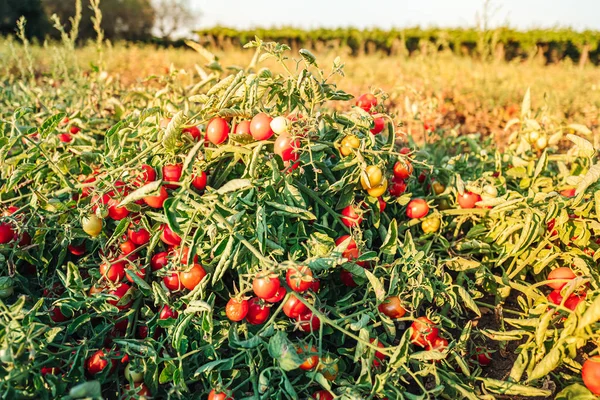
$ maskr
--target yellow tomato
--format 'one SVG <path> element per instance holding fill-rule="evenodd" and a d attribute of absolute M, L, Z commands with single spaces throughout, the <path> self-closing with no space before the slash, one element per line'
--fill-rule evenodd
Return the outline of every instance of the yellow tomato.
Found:
<path fill-rule="evenodd" d="M 337 363 L 332 357 L 328 355 L 323 358 L 319 364 L 318 371 L 328 380 L 332 382 L 334 381 L 338 374 L 339 370 Z"/>
<path fill-rule="evenodd" d="M 371 165 L 367 167 L 365 173 L 362 173 L 360 179 L 362 187 L 366 190 L 377 187 L 382 184 L 383 179 L 383 174 L 381 170 L 378 166 Z"/>
<path fill-rule="evenodd" d="M 382 183 L 379 185 L 366 190 L 369 195 L 376 198 L 382 196 L 385 192 L 387 190 L 388 184 L 387 178 L 384 177 Z"/>
<path fill-rule="evenodd" d="M 99 235 L 102 231 L 103 221 L 95 215 L 91 213 L 91 215 L 82 217 L 82 227 L 85 232 L 90 236 L 95 237 Z"/>
<path fill-rule="evenodd" d="M 437 232 L 440 227 L 441 221 L 439 217 L 434 215 L 423 220 L 421 226 L 424 233 L 432 233 Z"/>
<path fill-rule="evenodd" d="M 358 149 L 360 146 L 360 140 L 354 135 L 347 135 L 341 142 L 341 146 L 340 151 L 343 156 L 347 156 L 353 153 L 353 149 Z"/>

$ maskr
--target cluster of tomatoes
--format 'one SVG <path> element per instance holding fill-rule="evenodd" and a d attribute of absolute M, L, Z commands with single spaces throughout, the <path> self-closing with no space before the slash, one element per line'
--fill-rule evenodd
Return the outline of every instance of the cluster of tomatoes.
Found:
<path fill-rule="evenodd" d="M 73 123 L 69 124 L 70 121 L 68 117 L 66 117 L 61 121 L 60 125 L 62 126 L 66 126 L 67 127 L 67 131 L 59 133 L 57 135 L 60 141 L 64 143 L 69 143 L 74 139 L 73 136 L 74 135 L 78 134 L 81 130 L 77 125 Z"/>

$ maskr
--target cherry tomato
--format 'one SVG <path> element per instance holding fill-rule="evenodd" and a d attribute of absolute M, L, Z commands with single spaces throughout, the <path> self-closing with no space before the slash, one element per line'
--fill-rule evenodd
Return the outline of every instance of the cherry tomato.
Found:
<path fill-rule="evenodd" d="M 163 277 L 163 282 L 168 289 L 172 291 L 176 291 L 181 290 L 182 286 L 180 281 L 180 277 L 178 272 L 172 272 L 171 275 L 170 275 Z"/>
<path fill-rule="evenodd" d="M 226 393 L 221 391 L 217 391 L 213 388 L 209 394 L 209 395 L 207 400 L 234 400 L 233 397 L 229 397 Z"/>
<path fill-rule="evenodd" d="M 74 125 L 72 125 L 69 130 L 70 134 L 74 134 L 72 135 L 79 133 L 81 130 L 78 126 Z"/>
<path fill-rule="evenodd" d="M 385 209 L 387 204 L 383 199 L 382 197 L 378 197 L 379 208 L 381 213 L 384 212 Z"/>
<path fill-rule="evenodd" d="M 290 296 L 284 304 L 283 309 L 284 314 L 290 318 L 297 319 L 301 315 L 305 314 L 310 311 L 307 306 L 303 303 L 294 295 L 290 295 Z"/>
<path fill-rule="evenodd" d="M 153 271 L 155 271 L 161 269 L 167 265 L 168 261 L 167 257 L 168 253 L 166 252 L 160 252 L 152 256 L 151 263 L 151 267 Z"/>
<path fill-rule="evenodd" d="M 206 130 L 206 136 L 208 140 L 212 143 L 216 145 L 220 144 L 226 141 L 228 137 L 230 130 L 229 126 L 226 120 L 219 117 L 214 117 L 208 124 Z"/>
<path fill-rule="evenodd" d="M 313 274 L 308 266 L 300 266 L 298 267 L 292 267 L 287 270 L 286 275 L 286 281 L 288 285 L 293 291 L 301 293 L 307 291 L 312 286 L 313 280 Z"/>
<path fill-rule="evenodd" d="M 92 376 L 97 374 L 101 372 L 108 366 L 109 362 L 111 363 L 111 369 L 115 367 L 115 360 L 108 360 L 104 350 L 98 350 L 94 353 L 87 359 L 85 363 L 86 371 Z"/>
<path fill-rule="evenodd" d="M 439 195 L 445 191 L 446 189 L 446 187 L 442 184 L 436 181 L 435 180 L 432 184 L 432 187 L 434 194 Z"/>
<path fill-rule="evenodd" d="M 64 143 L 68 143 L 72 141 L 73 139 L 73 137 L 68 133 L 59 133 L 58 136 L 59 140 Z"/>
<path fill-rule="evenodd" d="M 145 203 L 149 206 L 153 208 L 162 208 L 165 200 L 168 198 L 168 193 L 164 186 L 161 186 L 159 190 L 159 194 L 155 196 L 145 196 L 143 199 Z"/>
<path fill-rule="evenodd" d="M 198 140 L 200 138 L 201 134 L 201 133 L 198 127 L 196 126 L 192 126 L 182 129 L 182 132 L 190 134 L 194 140 Z"/>
<path fill-rule="evenodd" d="M 312 398 L 316 400 L 332 400 L 335 398 L 326 390 L 320 390 L 312 394 Z"/>
<path fill-rule="evenodd" d="M 426 317 L 423 316 L 418 318 L 412 323 L 411 328 L 411 342 L 416 345 L 421 347 L 425 347 L 429 344 L 433 343 L 434 339 L 438 337 L 438 328 L 436 328 L 434 323 Z"/>
<path fill-rule="evenodd" d="M 80 256 L 86 253 L 86 247 L 84 243 L 80 245 L 71 245 L 73 244 L 68 245 L 68 249 L 70 253 L 76 256 Z"/>
<path fill-rule="evenodd" d="M 580 295 L 573 294 L 568 297 L 564 304 L 566 308 L 570 309 L 570 310 L 574 311 L 581 302 L 585 301 L 586 296 L 585 292 L 584 294 Z"/>
<path fill-rule="evenodd" d="M 346 286 L 351 287 L 356 287 L 357 285 L 353 278 L 353 277 L 352 273 L 344 269 L 341 269 L 340 274 L 340 279 L 342 283 Z"/>
<path fill-rule="evenodd" d="M 177 248 L 172 251 L 172 258 L 173 262 L 183 264 L 181 265 L 186 265 L 188 264 L 189 252 L 189 248 L 186 246 L 182 246 L 184 247 Z M 193 258 L 192 262 L 194 263 L 198 263 L 199 258 L 197 254 Z"/>
<path fill-rule="evenodd" d="M 561 195 L 568 198 L 574 197 L 576 193 L 576 188 L 568 188 L 570 189 L 565 189 L 560 192 Z"/>
<path fill-rule="evenodd" d="M 581 374 L 582 372 L 582 379 L 586 387 L 595 395 L 600 395 L 600 356 L 597 355 L 592 357 L 585 361 L 582 367 Z"/>
<path fill-rule="evenodd" d="M 382 182 L 380 185 L 367 189 L 366 190 L 369 195 L 369 196 L 374 197 L 376 198 L 381 196 L 384 194 L 388 187 L 388 182 L 387 178 L 384 177 Z"/>
<path fill-rule="evenodd" d="M 60 372 L 60 369 L 56 367 L 42 367 L 40 370 L 40 372 L 42 376 L 46 376 L 47 374 L 56 375 Z"/>
<path fill-rule="evenodd" d="M 475 208 L 477 202 L 481 201 L 481 196 L 478 194 L 471 192 L 467 192 L 467 191 L 460 195 L 459 193 L 457 200 L 460 207 L 464 209 L 468 209 Z"/>
<path fill-rule="evenodd" d="M 397 296 L 388 297 L 378 306 L 378 310 L 383 314 L 387 316 L 392 319 L 396 319 L 401 318 L 406 314 L 406 310 L 402 305 L 401 299 Z"/>
<path fill-rule="evenodd" d="M 266 306 L 259 298 L 255 297 L 249 300 L 248 311 L 246 317 L 247 322 L 253 325 L 258 325 L 264 323 L 268 318 L 270 314 L 270 307 Z"/>
<path fill-rule="evenodd" d="M 491 363 L 492 359 L 491 354 L 487 349 L 481 348 L 477 347 L 479 348 L 476 348 L 476 353 L 474 357 L 473 358 L 482 366 L 487 366 Z"/>
<path fill-rule="evenodd" d="M 273 119 L 270 124 L 271 129 L 272 129 L 275 134 L 282 134 L 287 131 L 287 127 L 288 121 L 284 116 L 278 116 Z"/>
<path fill-rule="evenodd" d="M 375 118 L 374 119 L 374 126 L 370 131 L 371 133 L 375 135 L 380 133 L 384 130 L 385 126 L 385 119 L 382 117 L 377 117 Z"/>
<path fill-rule="evenodd" d="M 558 290 L 562 289 L 568 282 L 576 277 L 575 273 L 571 269 L 567 267 L 560 267 L 551 271 L 548 275 L 547 280 L 551 282 L 546 285 L 553 289 Z"/>
<path fill-rule="evenodd" d="M 175 233 L 171 230 L 169 226 L 166 223 L 161 226 L 161 231 L 160 239 L 166 244 L 170 246 L 176 246 L 180 244 L 181 242 L 181 238 Z"/>
<path fill-rule="evenodd" d="M 372 94 L 368 93 L 370 94 L 364 94 L 358 97 L 356 104 L 359 107 L 368 112 L 374 107 L 378 104 L 377 98 Z"/>
<path fill-rule="evenodd" d="M 310 311 L 306 313 L 301 315 L 297 319 L 298 323 L 298 327 L 303 331 L 308 333 L 310 332 L 319 330 L 321 324 L 320 319 L 316 316 Z"/>
<path fill-rule="evenodd" d="M 205 189 L 206 188 L 207 180 L 207 174 L 203 171 L 199 171 L 201 172 L 197 175 L 193 175 L 192 178 L 192 186 L 197 190 L 201 191 Z"/>
<path fill-rule="evenodd" d="M 426 350 L 430 351 L 433 350 L 437 351 L 442 352 L 446 349 L 447 349 L 449 342 L 445 339 L 440 337 L 436 337 L 431 344 L 426 347 Z"/>
<path fill-rule="evenodd" d="M 271 272 L 262 272 L 257 275 L 254 279 L 252 284 L 254 293 L 261 299 L 268 299 L 274 297 L 280 287 L 280 282 L 278 276 L 271 276 Z"/>
<path fill-rule="evenodd" d="M 313 345 L 309 348 L 308 344 L 297 348 L 297 354 L 305 361 L 298 367 L 303 370 L 308 371 L 313 370 L 317 366 L 319 362 L 319 358 L 317 354 L 317 349 Z M 302 355 L 306 353 L 310 353 L 305 356 Z"/>
<path fill-rule="evenodd" d="M 281 133 L 275 141 L 274 148 L 274 153 L 280 156 L 285 163 L 293 162 L 298 160 L 299 156 L 297 150 L 300 146 L 300 141 L 297 139 L 293 139 L 290 135 L 286 133 Z"/>
<path fill-rule="evenodd" d="M 117 305 L 121 300 L 127 293 L 130 289 L 129 285 L 125 283 L 121 283 L 119 286 L 109 292 L 109 294 L 117 297 L 117 300 L 108 300 L 108 303 L 116 306 L 119 310 L 123 310 L 131 307 L 133 301 L 131 298 L 128 303 L 121 305 Z"/>
<path fill-rule="evenodd" d="M 150 396 L 150 391 L 148 387 L 142 382 L 134 383 L 133 390 L 130 384 L 125 385 L 124 389 L 125 393 L 130 393 L 133 395 L 126 395 L 124 400 L 135 400 L 133 399 L 142 400 L 146 400 L 146 396 Z"/>
<path fill-rule="evenodd" d="M 429 212 L 429 206 L 426 201 L 426 200 L 418 198 L 419 199 L 414 199 L 409 202 L 407 206 L 406 214 L 408 218 L 414 218 L 419 219 L 425 217 Z"/>
<path fill-rule="evenodd" d="M 354 227 L 360 225 L 363 219 L 363 217 L 357 214 L 354 206 L 350 205 L 343 209 L 341 213 L 342 215 L 341 219 L 342 223 L 348 227 Z"/>
<path fill-rule="evenodd" d="M 159 314 L 159 319 L 161 320 L 165 320 L 171 318 L 175 318 L 179 317 L 177 311 L 173 310 L 170 306 L 165 304 L 162 308 Z"/>
<path fill-rule="evenodd" d="M 90 236 L 95 237 L 99 235 L 102 231 L 103 221 L 94 214 L 90 214 L 82 218 L 82 227 L 85 232 Z"/>
<path fill-rule="evenodd" d="M 381 361 L 382 361 L 387 357 L 382 353 L 376 350 L 375 355 L 375 356 L 373 360 L 373 366 L 377 368 L 381 365 Z M 376 345 L 376 346 L 380 348 L 384 348 L 385 347 L 378 339 Z M 374 343 L 376 339 L 372 338 L 370 340 L 371 343 Z"/>
<path fill-rule="evenodd" d="M 124 371 L 124 375 L 127 380 L 131 382 L 137 383 L 143 381 L 144 374 L 140 371 L 136 371 L 132 370 L 132 364 L 127 364 Z"/>
<path fill-rule="evenodd" d="M 346 249 L 342 254 L 342 257 L 346 258 L 350 262 L 353 260 L 358 259 L 360 255 L 356 242 L 348 235 L 344 235 L 340 237 L 335 241 L 336 247 L 343 243 L 346 239 L 351 238 Z M 366 264 L 363 260 L 355 263 L 364 267 Z"/>
<path fill-rule="evenodd" d="M 141 268 L 134 268 L 131 264 L 126 267 L 126 269 L 131 271 L 135 273 L 141 280 L 145 279 L 146 273 L 146 269 L 145 267 Z M 128 281 L 132 283 L 134 283 L 134 279 L 132 278 L 127 274 L 125 276 Z"/>
<path fill-rule="evenodd" d="M 150 238 L 150 233 L 144 228 L 139 228 L 139 221 L 137 222 L 132 222 L 128 230 L 128 238 L 136 245 L 140 246 L 145 244 L 149 242 Z"/>
<path fill-rule="evenodd" d="M 381 169 L 377 166 L 371 165 L 366 168 L 365 173 L 361 173 L 360 181 L 363 189 L 367 190 L 368 189 L 378 186 L 382 183 L 384 178 Z"/>
<path fill-rule="evenodd" d="M 353 135 L 348 135 L 342 139 L 340 148 L 340 152 L 344 157 L 348 156 L 353 153 L 353 149 L 358 149 L 360 146 L 360 141 L 357 136 Z"/>
<path fill-rule="evenodd" d="M 127 255 L 131 254 L 132 252 L 136 250 L 136 246 L 130 239 L 123 241 L 119 246 L 120 250 L 122 254 Z"/>
<path fill-rule="evenodd" d="M 114 220 L 121 220 L 125 218 L 129 215 L 129 211 L 126 207 L 122 207 L 118 206 L 119 202 L 118 200 L 114 199 L 111 198 L 108 202 L 108 216 Z"/>
<path fill-rule="evenodd" d="M 162 167 L 163 180 L 170 182 L 179 182 L 182 174 L 183 168 L 182 164 L 169 164 Z M 165 184 L 166 187 L 173 189 L 179 187 L 174 184 Z"/>
<path fill-rule="evenodd" d="M 280 286 L 276 293 L 273 297 L 264 300 L 267 301 L 269 303 L 275 303 L 281 301 L 285 296 L 287 292 L 285 287 L 284 286 Z"/>
<path fill-rule="evenodd" d="M 55 306 L 50 309 L 50 317 L 52 321 L 57 323 L 66 321 L 68 318 L 64 315 L 60 309 L 60 307 Z"/>
<path fill-rule="evenodd" d="M 259 113 L 251 119 L 250 130 L 252 135 L 255 140 L 268 140 L 274 133 L 270 126 L 272 119 L 271 117 L 264 113 Z"/>
<path fill-rule="evenodd" d="M 441 219 L 437 216 L 433 215 L 429 217 L 424 219 L 421 224 L 421 227 L 424 233 L 429 234 L 427 233 L 432 233 L 437 232 L 441 224 Z"/>
<path fill-rule="evenodd" d="M 243 120 L 238 123 L 235 128 L 235 134 L 246 135 L 251 135 L 250 130 L 251 122 L 248 120 Z"/>
<path fill-rule="evenodd" d="M 403 194 L 405 193 L 407 186 L 405 182 L 401 180 L 393 180 L 391 185 L 389 188 L 389 194 L 395 197 L 399 197 Z"/>
<path fill-rule="evenodd" d="M 194 263 L 192 267 L 189 269 L 180 273 L 180 279 L 181 283 L 185 288 L 189 290 L 193 290 L 201 281 L 206 275 L 206 271 L 204 269 L 200 264 Z"/>
<path fill-rule="evenodd" d="M 394 176 L 399 180 L 405 180 L 409 178 L 412 174 L 413 172 L 413 167 L 411 163 L 407 160 L 399 160 L 394 164 L 393 171 Z"/>
<path fill-rule="evenodd" d="M 244 319 L 248 313 L 249 305 L 247 300 L 235 298 L 231 298 L 228 302 L 226 306 L 226 315 L 231 321 L 238 322 Z"/>
<path fill-rule="evenodd" d="M 110 262 L 105 262 L 101 264 L 99 269 L 102 276 L 106 277 L 109 280 L 113 282 L 118 282 L 124 278 L 125 274 L 125 265 L 126 265 L 125 261 L 114 261 Z"/>
<path fill-rule="evenodd" d="M 5 244 L 10 242 L 10 241 L 14 239 L 15 233 L 12 227 L 9 223 L 0 223 L 0 244 Z"/>

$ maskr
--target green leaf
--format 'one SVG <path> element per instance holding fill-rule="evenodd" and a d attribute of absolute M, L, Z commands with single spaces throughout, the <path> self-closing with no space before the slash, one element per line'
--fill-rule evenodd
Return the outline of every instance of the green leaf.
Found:
<path fill-rule="evenodd" d="M 540 389 L 529 386 L 488 378 L 477 378 L 478 381 L 481 381 L 486 389 L 493 393 L 504 395 L 510 395 L 528 397 L 549 397 L 552 393 L 550 390 Z"/>
<path fill-rule="evenodd" d="M 372 273 L 369 270 L 365 269 L 365 273 L 368 279 L 370 284 L 374 291 L 378 302 L 382 302 L 384 301 L 386 292 L 384 287 L 380 280 Z"/>
<path fill-rule="evenodd" d="M 51 132 L 55 130 L 59 123 L 63 120 L 67 113 L 62 112 L 60 113 L 49 117 L 44 121 L 39 129 L 39 133 L 42 138 L 46 138 Z"/>
<path fill-rule="evenodd" d="M 156 195 L 163 181 L 158 181 L 154 181 L 147 184 L 137 189 L 129 194 L 120 202 L 118 206 L 122 207 L 130 203 L 132 203 L 145 197 L 151 195 Z"/>
<path fill-rule="evenodd" d="M 293 343 L 289 340 L 284 332 L 280 331 L 270 338 L 268 345 L 268 352 L 271 357 L 278 361 L 279 366 L 286 371 L 296 370 L 304 361 L 297 353 L 296 348 Z"/>
<path fill-rule="evenodd" d="M 456 289 L 459 296 L 462 300 L 465 306 L 470 309 L 474 312 L 480 317 L 481 317 L 481 313 L 478 307 L 473 299 L 463 286 L 455 286 Z"/>
<path fill-rule="evenodd" d="M 252 182 L 247 179 L 232 179 L 216 191 L 216 193 L 221 194 L 225 194 L 230 192 L 243 190 L 252 187 Z"/>
<path fill-rule="evenodd" d="M 197 376 L 204 372 L 208 373 L 216 369 L 220 371 L 233 369 L 234 365 L 235 359 L 234 357 L 230 358 L 212 361 L 202 365 L 195 371 L 194 376 Z"/>
<path fill-rule="evenodd" d="M 598 398 L 593 394 L 584 386 L 580 384 L 576 383 L 575 384 L 569 385 L 556 395 L 555 400 L 595 400 Z"/>
<path fill-rule="evenodd" d="M 102 396 L 101 386 L 99 381 L 91 381 L 87 382 L 81 383 L 71 388 L 69 392 L 69 396 L 74 399 L 85 398 L 100 399 L 104 396 Z"/>

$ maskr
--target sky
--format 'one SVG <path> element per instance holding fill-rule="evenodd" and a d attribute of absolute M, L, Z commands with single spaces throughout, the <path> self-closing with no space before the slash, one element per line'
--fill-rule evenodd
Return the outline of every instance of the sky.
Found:
<path fill-rule="evenodd" d="M 198 21 L 198 26 L 202 28 L 220 25 L 236 28 L 287 26 L 306 28 L 352 26 L 362 28 L 373 27 L 386 28 L 399 27 L 471 27 L 475 25 L 476 13 L 483 10 L 484 0 L 290 0 L 188 0 L 193 9 L 202 13 Z M 578 30 L 593 29 L 600 30 L 600 0 L 492 0 L 492 9 L 497 9 L 490 21 L 494 25 L 507 25 L 514 28 L 526 29 L 528 28 L 571 27 Z"/>

